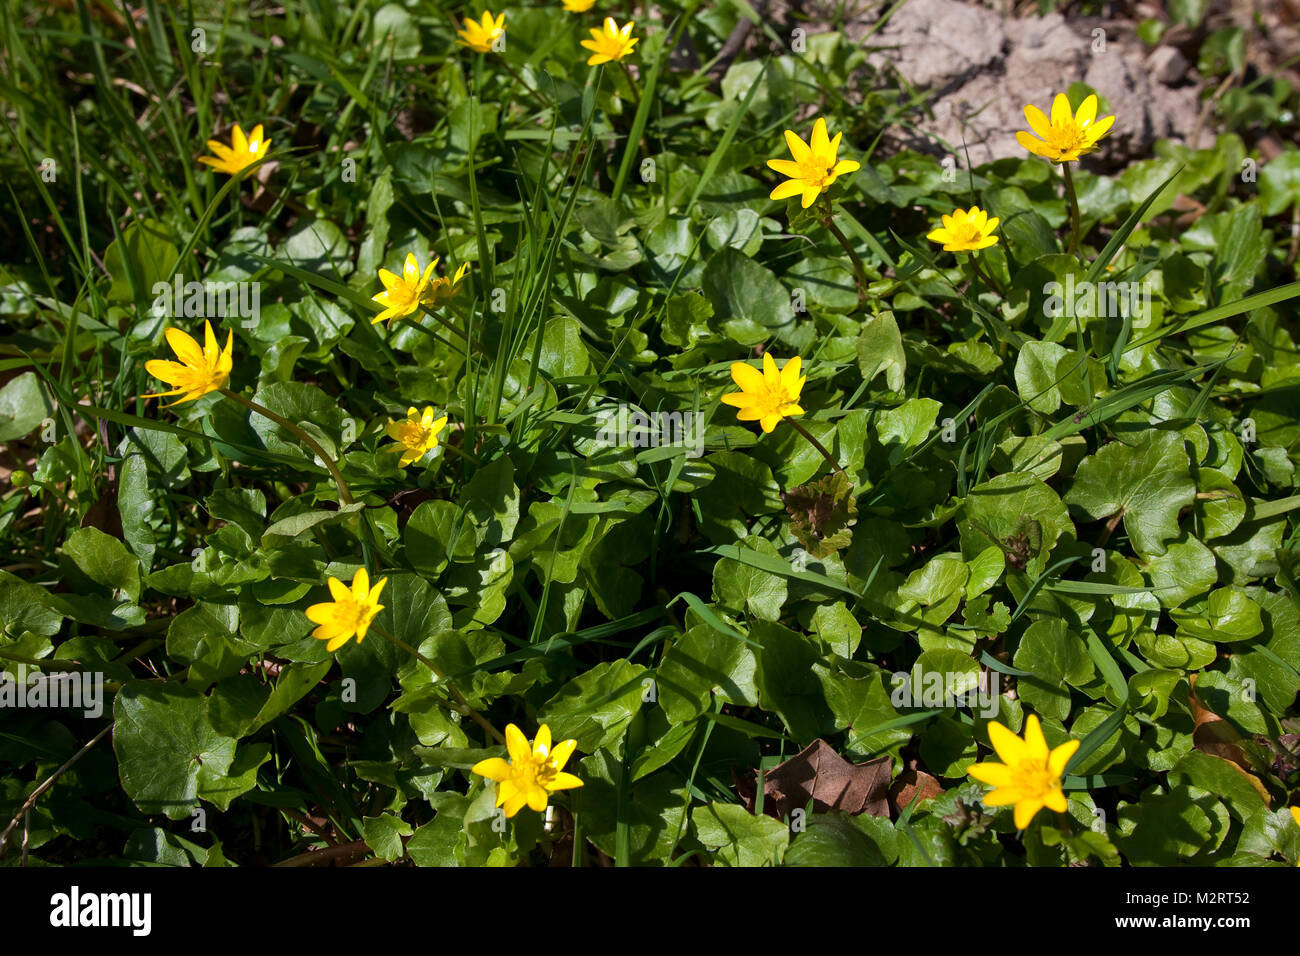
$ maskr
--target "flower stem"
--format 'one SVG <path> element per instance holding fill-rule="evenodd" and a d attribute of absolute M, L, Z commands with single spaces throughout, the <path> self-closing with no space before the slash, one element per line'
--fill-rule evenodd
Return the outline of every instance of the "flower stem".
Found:
<path fill-rule="evenodd" d="M 618 62 L 628 82 L 633 97 L 634 111 L 639 111 L 641 103 L 641 97 L 629 67 L 624 61 L 620 60 Z"/>
<path fill-rule="evenodd" d="M 969 260 L 973 270 L 991 291 L 1004 298 L 1005 294 L 1000 286 L 992 277 L 991 273 L 986 273 L 981 267 L 979 263 L 978 253 L 972 252 L 970 255 Z"/>
<path fill-rule="evenodd" d="M 445 682 L 447 688 L 459 706 L 461 715 L 472 717 L 497 743 L 505 744 L 505 738 L 495 727 L 474 709 L 456 686 L 447 681 L 446 676 L 434 662 L 409 644 L 377 625 L 371 624 L 370 628 L 382 637 L 420 661 L 427 666 L 440 682 Z"/>
<path fill-rule="evenodd" d="M 1073 181 L 1069 163 L 1065 161 L 1062 165 L 1066 195 L 1069 204 L 1071 233 L 1067 254 L 1074 254 L 1078 248 L 1080 237 L 1080 212 L 1076 192 Z"/>
<path fill-rule="evenodd" d="M 220 393 L 258 414 L 272 421 L 291 432 L 313 451 L 321 460 L 335 481 L 341 504 L 352 504 L 354 500 L 347 484 L 335 462 L 319 443 L 296 424 L 259 404 L 248 399 L 226 388 L 221 388 Z"/>
<path fill-rule="evenodd" d="M 834 470 L 848 477 L 844 470 L 826 448 L 801 425 L 792 418 L 788 417 L 784 419 L 817 450 L 830 463 Z"/>
<path fill-rule="evenodd" d="M 868 281 L 864 265 L 852 245 L 847 238 L 834 222 L 833 218 L 834 212 L 833 207 L 828 197 L 823 198 L 823 211 L 820 221 L 832 234 L 844 249 L 851 260 L 854 269 L 859 301 L 859 305 L 866 301 Z"/>

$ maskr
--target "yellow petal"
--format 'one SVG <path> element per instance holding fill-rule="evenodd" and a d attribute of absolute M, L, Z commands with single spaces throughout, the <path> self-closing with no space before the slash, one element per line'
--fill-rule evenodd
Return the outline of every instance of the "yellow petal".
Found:
<path fill-rule="evenodd" d="M 548 757 L 551 749 L 551 733 L 548 725 L 542 724 L 539 728 L 533 742 L 532 752 L 535 757 L 542 758 Z"/>
<path fill-rule="evenodd" d="M 1088 128 L 1087 133 L 1089 140 L 1094 143 L 1107 133 L 1112 126 L 1115 120 L 1115 116 L 1111 115 L 1100 120 L 1094 123 Z"/>
<path fill-rule="evenodd" d="M 558 790 L 572 789 L 583 786 L 584 782 L 573 774 L 560 772 L 553 777 L 548 787 L 553 791 Z"/>
<path fill-rule="evenodd" d="M 1094 94 L 1090 94 L 1083 101 L 1075 115 L 1075 122 L 1080 127 L 1085 128 L 1091 124 L 1096 118 L 1098 106 L 1098 97 Z"/>
<path fill-rule="evenodd" d="M 810 148 L 797 134 L 790 130 L 786 130 L 784 134 L 787 145 L 795 162 L 800 163 L 807 161 L 810 157 L 812 153 Z"/>
<path fill-rule="evenodd" d="M 764 376 L 760 371 L 747 363 L 741 362 L 732 363 L 731 372 L 733 380 L 743 391 L 752 392 L 760 390 L 764 383 Z"/>
<path fill-rule="evenodd" d="M 520 729 L 515 724 L 509 724 L 505 732 L 507 747 L 512 762 L 517 763 L 525 762 L 531 758 L 531 749 L 526 738 Z"/>
<path fill-rule="evenodd" d="M 202 350 L 197 341 L 182 330 L 172 327 L 165 330 L 166 340 L 182 363 L 193 368 L 201 367 L 205 364 Z"/>
<path fill-rule="evenodd" d="M 511 767 L 504 759 L 497 757 L 481 760 L 471 768 L 471 772 L 488 778 L 498 782 L 508 779 L 511 774 Z"/>
<path fill-rule="evenodd" d="M 576 739 L 568 739 L 557 744 L 551 751 L 551 764 L 557 771 L 563 768 L 574 751 L 576 747 L 577 743 Z"/>
<path fill-rule="evenodd" d="M 997 787 L 1005 787 L 1010 784 L 1012 777 L 1012 772 L 1011 768 L 1003 764 L 991 762 L 984 762 L 971 765 L 967 771 L 968 775 L 981 782 Z"/>
<path fill-rule="evenodd" d="M 1029 755 L 1024 741 L 1010 730 L 997 721 L 988 723 L 988 733 L 994 749 L 1001 761 L 1008 765 L 1014 765 Z"/>
<path fill-rule="evenodd" d="M 796 355 L 789 360 L 781 370 L 781 376 L 782 382 L 788 391 L 793 389 L 797 384 L 799 379 L 801 364 L 801 358 Z"/>
<path fill-rule="evenodd" d="M 805 186 L 802 180 L 791 179 L 775 187 L 770 194 L 769 198 L 773 200 L 784 200 L 800 194 L 804 192 Z"/>
<path fill-rule="evenodd" d="M 527 802 L 530 808 L 539 813 L 545 811 L 548 801 L 548 796 L 546 790 L 539 785 L 535 784 L 528 788 L 527 795 Z"/>
<path fill-rule="evenodd" d="M 1016 804 L 1014 812 L 1014 821 L 1017 828 L 1022 829 L 1027 827 L 1036 813 L 1044 806 L 1044 801 L 1040 799 L 1027 799 Z"/>
<path fill-rule="evenodd" d="M 1058 777 L 1062 775 L 1069 761 L 1080 746 L 1080 740 L 1069 740 L 1051 751 L 1048 761 L 1048 770 Z"/>
<path fill-rule="evenodd" d="M 1041 109 L 1032 105 L 1025 105 L 1024 114 L 1032 130 L 1041 140 L 1047 140 L 1051 135 L 1051 123 Z"/>
<path fill-rule="evenodd" d="M 1051 122 L 1053 127 L 1061 127 L 1068 123 L 1072 118 L 1072 113 L 1067 96 L 1063 93 L 1058 93 L 1054 99 L 1051 111 Z"/>
<path fill-rule="evenodd" d="M 364 601 L 368 597 L 370 585 L 368 573 L 364 567 L 360 567 L 356 573 L 352 582 L 352 596 L 358 600 Z"/>
<path fill-rule="evenodd" d="M 829 143 L 827 127 L 824 118 L 819 117 L 815 123 L 811 138 L 810 146 L 813 154 L 819 157 L 825 157 L 829 152 Z"/>
<path fill-rule="evenodd" d="M 1034 760 L 1046 762 L 1050 752 L 1042 731 L 1039 719 L 1036 714 L 1031 713 L 1026 717 L 1024 731 L 1024 740 L 1026 755 Z"/>

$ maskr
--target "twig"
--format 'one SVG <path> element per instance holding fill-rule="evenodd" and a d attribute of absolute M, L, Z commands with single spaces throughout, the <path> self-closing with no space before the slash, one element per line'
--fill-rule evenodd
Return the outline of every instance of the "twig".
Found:
<path fill-rule="evenodd" d="M 50 788 L 57 778 L 65 772 L 102 739 L 115 725 L 111 722 L 36 788 L 23 804 L 0 836 L 0 857 L 3 857 L 5 847 L 11 833 L 43 794 Z"/>

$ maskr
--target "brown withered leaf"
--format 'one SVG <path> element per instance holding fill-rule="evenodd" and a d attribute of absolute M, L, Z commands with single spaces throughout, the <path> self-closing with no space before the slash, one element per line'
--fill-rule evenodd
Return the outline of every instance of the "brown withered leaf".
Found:
<path fill-rule="evenodd" d="M 911 805 L 918 792 L 920 793 L 919 803 L 944 794 L 944 789 L 936 778 L 926 772 L 909 769 L 901 772 L 889 788 L 889 799 L 895 817 Z"/>
<path fill-rule="evenodd" d="M 764 778 L 765 809 L 770 809 L 777 818 L 785 819 L 795 809 L 805 807 L 811 798 L 814 812 L 826 812 L 835 808 L 851 814 L 867 813 L 873 816 L 889 817 L 888 792 L 892 763 L 888 755 L 860 764 L 854 764 L 844 759 L 824 740 L 818 739 L 798 754 L 775 767 Z"/>
<path fill-rule="evenodd" d="M 792 489 L 781 496 L 791 520 L 791 530 L 804 548 L 814 558 L 826 557 L 850 545 L 852 540 L 852 526 L 856 523 L 857 505 L 852 495 L 852 483 L 843 472 L 834 472 L 824 478 Z"/>
<path fill-rule="evenodd" d="M 1249 772 L 1253 769 L 1251 762 L 1244 751 L 1238 746 L 1241 736 L 1230 723 L 1207 708 L 1195 692 L 1196 673 L 1191 678 L 1192 692 L 1188 695 L 1194 719 L 1193 743 L 1197 750 L 1226 760 Z"/>

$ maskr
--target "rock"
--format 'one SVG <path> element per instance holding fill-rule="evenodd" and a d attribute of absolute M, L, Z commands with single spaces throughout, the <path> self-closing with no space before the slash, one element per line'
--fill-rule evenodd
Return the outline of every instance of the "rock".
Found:
<path fill-rule="evenodd" d="M 1147 67 L 1153 79 L 1165 85 L 1174 86 L 1188 79 L 1189 65 L 1186 59 L 1178 49 L 1170 46 L 1162 46 L 1155 49 L 1147 59 Z"/>
<path fill-rule="evenodd" d="M 1199 109 L 1195 85 L 1172 87 L 1160 82 L 1149 68 L 1145 48 L 1136 37 L 1096 18 L 1076 18 L 1070 23 L 1058 13 L 1022 18 L 1006 17 L 989 8 L 951 0 L 908 0 L 878 32 L 866 36 L 874 20 L 865 15 L 845 23 L 846 36 L 862 40 L 869 51 L 868 62 L 878 69 L 892 66 L 908 83 L 929 91 L 933 118 L 921 117 L 915 131 L 891 132 L 891 146 L 907 146 L 933 154 L 952 153 L 963 168 L 967 149 L 973 165 L 1026 154 L 1014 134 L 1028 128 L 1022 110 L 1027 103 L 1049 112 L 1053 97 L 1078 80 L 1091 86 L 1108 100 L 1117 119 L 1101 150 L 1084 161 L 1095 168 L 1117 168 L 1136 158 L 1148 158 L 1156 138 L 1186 139 L 1195 128 Z M 1185 59 L 1176 82 L 1188 79 Z M 1174 70 L 1176 63 L 1165 63 L 1166 70 Z M 1205 132 L 1202 145 L 1213 139 Z"/>

